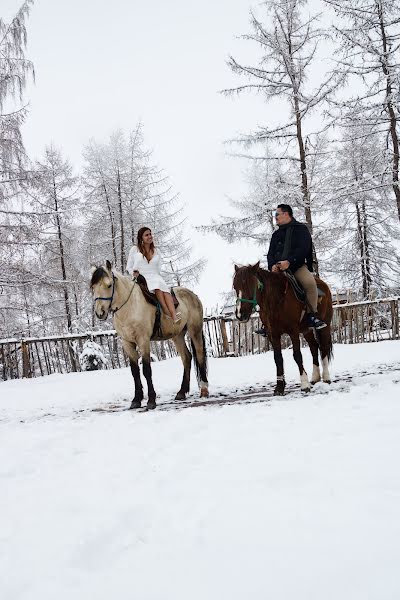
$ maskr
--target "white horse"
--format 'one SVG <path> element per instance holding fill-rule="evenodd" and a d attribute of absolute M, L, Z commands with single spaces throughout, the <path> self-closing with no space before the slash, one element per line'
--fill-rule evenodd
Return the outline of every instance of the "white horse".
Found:
<path fill-rule="evenodd" d="M 135 393 L 130 408 L 139 408 L 143 399 L 143 390 L 138 363 L 138 349 L 142 357 L 144 378 L 146 378 L 148 389 L 148 398 L 147 409 L 153 409 L 156 405 L 156 393 L 153 386 L 150 356 L 150 339 L 164 340 L 172 339 L 184 365 L 184 372 L 181 387 L 176 395 L 176 399 L 184 399 L 189 391 L 191 362 L 192 356 L 185 342 L 185 333 L 189 334 L 201 397 L 208 397 L 207 360 L 203 330 L 203 309 L 200 299 L 191 291 L 182 287 L 173 288 L 179 303 L 179 307 L 182 317 L 178 323 L 174 323 L 167 315 L 161 314 L 162 337 L 152 338 L 156 315 L 156 307 L 147 301 L 137 281 L 114 271 L 110 262 L 106 261 L 105 265 L 92 268 L 91 288 L 95 304 L 95 314 L 101 320 L 106 320 L 110 312 L 113 316 L 114 327 L 121 339 L 124 350 L 129 359 L 135 386 Z"/>

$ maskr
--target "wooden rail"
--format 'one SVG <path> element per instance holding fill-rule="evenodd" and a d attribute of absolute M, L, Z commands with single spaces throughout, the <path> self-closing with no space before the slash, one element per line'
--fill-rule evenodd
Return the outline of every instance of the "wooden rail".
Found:
<path fill-rule="evenodd" d="M 100 346 L 108 363 L 107 368 L 116 369 L 129 364 L 114 330 L 107 331 L 90 331 L 86 333 L 35 338 L 0 340 L 0 376 L 3 380 L 34 377 L 56 373 L 80 371 L 79 357 L 85 341 L 92 340 Z M 332 335 L 334 343 L 350 344 L 400 338 L 399 323 L 399 297 L 392 297 L 378 300 L 335 305 L 332 323 Z M 253 333 L 262 324 L 256 312 L 247 323 L 241 323 L 233 317 L 224 316 L 208 317 L 204 318 L 204 332 L 208 354 L 215 357 L 237 356 L 264 353 L 271 349 L 269 339 Z M 171 341 L 151 343 L 151 351 L 159 361 L 177 355 L 174 345 Z M 290 347 L 290 338 L 283 335 L 282 347 Z"/>

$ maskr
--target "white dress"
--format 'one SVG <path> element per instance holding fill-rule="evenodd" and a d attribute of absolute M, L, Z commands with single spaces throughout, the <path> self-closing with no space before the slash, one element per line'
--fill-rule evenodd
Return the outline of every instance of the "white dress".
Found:
<path fill-rule="evenodd" d="M 150 262 L 138 251 L 136 247 L 132 247 L 129 253 L 127 264 L 127 270 L 131 275 L 133 271 L 137 271 L 146 279 L 149 290 L 153 293 L 155 289 L 159 289 L 164 292 L 170 292 L 170 289 L 164 280 L 161 274 L 161 256 L 156 249 Z"/>

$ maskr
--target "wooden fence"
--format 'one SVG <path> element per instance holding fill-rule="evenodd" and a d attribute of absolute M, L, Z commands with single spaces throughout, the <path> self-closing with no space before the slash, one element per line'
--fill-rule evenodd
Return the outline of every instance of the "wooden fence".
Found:
<path fill-rule="evenodd" d="M 112 369 L 127 366 L 128 362 L 114 330 L 57 337 L 0 340 L 0 373 L 3 380 L 80 371 L 79 357 L 87 340 L 92 340 L 100 346 L 103 354 L 107 360 L 107 367 Z M 378 300 L 335 305 L 332 324 L 332 335 L 334 343 L 350 344 L 400 338 L 399 323 L 399 297 Z M 253 333 L 262 325 L 258 315 L 254 314 L 248 323 L 241 323 L 232 316 L 205 317 L 204 322 L 204 331 L 208 355 L 216 357 L 237 356 L 267 352 L 271 347 L 268 339 Z M 155 358 L 162 360 L 177 355 L 172 341 L 152 342 L 151 350 Z M 283 336 L 282 347 L 290 347 L 290 338 Z"/>

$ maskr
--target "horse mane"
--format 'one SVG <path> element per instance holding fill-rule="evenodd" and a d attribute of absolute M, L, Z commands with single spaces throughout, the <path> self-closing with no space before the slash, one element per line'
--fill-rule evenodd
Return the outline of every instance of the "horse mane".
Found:
<path fill-rule="evenodd" d="M 91 278 L 90 287 L 91 287 L 99 282 L 103 277 L 108 276 L 108 274 L 103 267 L 96 267 L 96 269 L 93 273 Z"/>
<path fill-rule="evenodd" d="M 258 278 L 262 283 L 264 287 L 266 304 L 267 304 L 267 309 L 273 309 L 282 302 L 285 291 L 286 281 L 285 277 L 283 273 L 274 273 L 260 267 L 257 270 L 256 274 Z"/>

